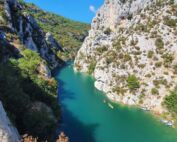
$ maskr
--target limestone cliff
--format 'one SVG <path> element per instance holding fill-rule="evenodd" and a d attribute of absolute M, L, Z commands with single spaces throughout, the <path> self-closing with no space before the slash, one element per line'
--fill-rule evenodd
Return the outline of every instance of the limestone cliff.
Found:
<path fill-rule="evenodd" d="M 5 111 L 1 102 L 0 103 L 0 142 L 20 142 L 20 137 L 16 129 L 12 124 L 7 116 L 6 112 Z"/>
<path fill-rule="evenodd" d="M 23 116 L 28 114 L 41 113 L 42 110 L 35 110 L 32 112 L 32 105 L 36 106 L 47 111 L 49 118 L 53 125 L 57 124 L 56 118 L 57 119 L 55 111 L 59 110 L 58 103 L 55 99 L 55 95 L 57 92 L 55 80 L 51 77 L 51 70 L 65 63 L 56 55 L 57 51 L 63 51 L 62 48 L 52 35 L 53 34 L 43 32 L 40 27 L 32 16 L 25 12 L 25 8 L 22 4 L 15 0 L 0 0 L 0 59 L 1 72 L 0 76 L 0 138 L 0 142 L 20 142 L 20 135 L 17 133 L 23 134 L 27 132 L 21 129 L 20 130 L 21 126 L 27 130 L 23 124 L 22 120 L 25 119 Z M 8 88 L 9 83 L 5 83 L 6 81 L 20 83 L 24 78 L 21 76 L 20 78 L 20 67 L 17 68 L 18 64 L 23 57 L 23 61 L 28 60 L 24 65 L 31 64 L 34 70 L 32 74 L 37 81 L 44 82 L 50 84 L 45 84 L 44 89 L 37 87 L 37 84 L 34 84 L 32 80 L 25 81 L 25 84 L 31 88 L 37 88 L 31 92 L 19 93 L 22 96 L 18 98 L 14 91 L 22 90 L 24 86 L 21 83 L 20 88 L 13 91 L 14 86 L 12 85 Z M 39 91 L 42 96 L 39 98 L 45 97 L 49 103 L 57 105 L 54 110 L 50 104 L 46 103 L 45 100 L 36 99 L 32 99 L 28 97 L 36 91 Z M 11 76 L 10 74 L 8 75 L 2 70 L 6 70 L 8 65 L 11 69 L 6 72 L 13 72 L 16 67 L 16 74 Z M 9 59 L 13 59 L 17 63 L 15 68 L 15 63 L 13 69 L 10 66 Z M 24 107 L 21 99 L 25 99 L 25 96 L 28 100 Z M 22 112 L 20 115 L 14 112 L 19 112 L 19 108 L 21 108 Z M 9 78 L 15 78 L 16 75 L 17 78 L 12 81 L 9 81 Z M 52 97 L 47 96 L 48 93 L 50 93 L 54 96 Z M 47 134 L 45 134 L 41 137 L 46 137 L 49 139 Z M 12 124 L 8 117 L 14 120 Z M 13 124 L 15 124 L 19 131 L 17 131 Z M 33 76 L 25 74 L 28 78 Z M 8 97 L 13 101 L 9 103 Z M 26 65 L 27 72 L 30 70 Z M 33 84 L 31 87 L 28 83 L 29 82 Z M 50 102 L 46 98 L 51 98 Z M 17 103 L 20 107 L 15 107 Z M 49 90 L 51 91 L 46 92 L 43 90 Z M 13 96 L 14 94 L 16 96 L 14 100 Z M 17 121 L 21 117 L 21 121 Z M 52 132 L 48 132 L 50 136 Z M 3 109 L 2 103 L 5 107 Z M 27 51 L 26 54 L 23 52 Z M 7 79 L 3 78 L 10 77 Z M 42 121 L 45 123 L 46 120 Z M 13 107 L 8 107 L 11 105 Z M 16 108 L 13 110 L 12 108 Z M 51 129 L 55 129 L 54 127 Z M 28 132 L 30 133 L 30 129 Z"/>
<path fill-rule="evenodd" d="M 39 53 L 43 59 L 47 61 L 48 65 L 50 68 L 54 68 L 63 63 L 62 60 L 59 59 L 56 54 L 53 50 L 54 49 L 58 51 L 62 51 L 61 47 L 57 41 L 53 38 L 51 34 L 48 33 L 46 34 L 42 31 L 40 27 L 32 16 L 25 12 L 25 7 L 15 0 L 4 0 L 0 3 L 4 4 L 5 17 L 0 18 L 5 21 L 5 23 L 1 30 L 6 34 L 9 32 L 13 32 L 17 33 L 20 38 L 20 42 L 26 47 L 34 51 Z M 3 30 L 5 29 L 5 26 L 7 30 Z"/>
<path fill-rule="evenodd" d="M 164 97 L 168 95 L 170 90 L 175 88 L 177 81 L 176 69 L 177 61 L 177 12 L 176 14 L 177 8 L 176 1 L 168 0 L 161 1 L 157 0 L 105 0 L 104 4 L 97 13 L 92 23 L 92 27 L 87 38 L 79 51 L 75 61 L 75 69 L 83 72 L 87 72 L 91 74 L 96 78 L 95 87 L 105 92 L 110 99 L 114 101 L 130 105 L 139 105 L 142 107 L 159 113 L 166 112 L 166 110 L 162 104 Z"/>

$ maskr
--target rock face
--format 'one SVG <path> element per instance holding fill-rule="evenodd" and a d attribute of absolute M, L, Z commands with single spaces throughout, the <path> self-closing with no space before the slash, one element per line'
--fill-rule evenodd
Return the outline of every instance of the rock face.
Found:
<path fill-rule="evenodd" d="M 32 16 L 25 12 L 25 7 L 19 3 L 14 0 L 8 0 L 4 2 L 4 4 L 5 12 L 7 16 L 7 23 L 9 26 L 9 28 L 15 32 L 17 32 L 20 37 L 21 42 L 28 48 L 34 51 L 39 53 L 43 59 L 47 61 L 48 64 L 52 69 L 62 64 L 63 63 L 62 60 L 60 60 L 52 49 L 54 48 L 56 52 L 62 50 L 61 46 L 57 42 L 52 36 L 51 34 L 45 34 L 41 29 L 34 18 Z"/>
<path fill-rule="evenodd" d="M 51 76 L 51 70 L 58 66 L 62 65 L 64 62 L 56 56 L 56 51 L 62 51 L 62 48 L 59 43 L 55 40 L 51 34 L 47 33 L 47 34 L 43 32 L 33 17 L 25 12 L 25 7 L 16 0 L 0 0 L 0 45 L 1 49 L 0 50 L 0 64 L 7 64 L 9 58 L 17 59 L 22 57 L 21 52 L 24 48 L 27 48 L 34 51 L 38 53 L 42 59 L 36 69 L 40 77 L 46 80 L 52 81 Z M 0 100 L 0 142 L 20 142 L 20 137 L 16 129 L 10 121 L 7 116 Z M 39 103 L 34 104 L 40 108 L 44 108 L 51 116 L 51 120 L 56 123 L 56 120 L 54 115 L 48 106 L 39 102 Z"/>
<path fill-rule="evenodd" d="M 3 142 L 20 142 L 20 138 L 18 133 L 16 129 L 11 123 L 3 107 L 1 101 L 0 103 L 0 141 Z"/>
<path fill-rule="evenodd" d="M 176 0 L 174 2 L 170 1 L 142 0 L 105 0 L 104 4 L 97 13 L 96 17 L 93 19 L 92 26 L 88 36 L 79 51 L 75 61 L 75 70 L 78 70 L 82 72 L 87 72 L 91 74 L 96 78 L 95 87 L 105 92 L 110 99 L 114 101 L 130 105 L 139 105 L 153 111 L 160 113 L 167 111 L 162 105 L 164 97 L 169 94 L 169 90 L 174 90 L 177 80 L 176 69 L 177 63 L 177 27 L 176 23 L 177 19 L 176 10 L 177 12 L 176 4 Z"/>
<path fill-rule="evenodd" d="M 47 65 L 46 65 L 43 63 L 41 63 L 38 67 L 38 71 L 40 75 L 46 77 L 44 78 L 48 78 L 48 79 L 52 77 L 51 74 L 51 72 Z"/>
<path fill-rule="evenodd" d="M 47 42 L 51 49 L 53 49 L 59 51 L 63 51 L 63 50 L 60 44 L 54 39 L 53 35 L 49 32 L 47 33 L 46 33 L 45 37 Z"/>

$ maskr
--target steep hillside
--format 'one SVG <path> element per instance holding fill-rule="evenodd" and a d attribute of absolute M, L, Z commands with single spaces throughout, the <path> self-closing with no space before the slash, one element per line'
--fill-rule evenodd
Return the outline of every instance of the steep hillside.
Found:
<path fill-rule="evenodd" d="M 177 93 L 176 89 L 177 81 L 177 16 L 177 7 L 176 0 L 118 0 L 105 0 L 104 4 L 97 13 L 96 17 L 93 20 L 91 29 L 75 60 L 75 69 L 84 72 L 90 73 L 96 78 L 95 87 L 105 92 L 111 100 L 125 104 L 132 105 L 137 105 L 147 110 L 151 110 L 159 114 L 165 114 L 166 119 L 171 119 L 171 115 L 176 117 L 177 113 Z"/>
<path fill-rule="evenodd" d="M 69 19 L 67 19 L 63 17 L 52 13 L 46 12 L 40 9 L 33 4 L 27 4 L 22 1 L 24 0 L 21 0 L 21 2 L 23 6 L 24 12 L 28 13 L 34 17 L 39 25 L 42 29 L 43 31 L 47 33 L 50 32 L 58 42 L 59 40 L 61 45 L 65 51 L 64 53 L 60 52 L 58 52 L 58 56 L 63 58 L 64 59 L 74 59 L 74 56 L 75 58 L 77 52 L 85 38 L 88 34 L 88 30 L 90 29 L 90 25 L 79 22 L 73 21 Z"/>
<path fill-rule="evenodd" d="M 0 0 L 0 125 L 0 141 L 7 142 L 20 142 L 20 135 L 27 134 L 37 137 L 39 141 L 46 140 L 51 141 L 55 132 L 60 115 L 60 109 L 57 100 L 57 83 L 51 74 L 51 70 L 64 64 L 63 58 L 65 60 L 73 58 L 85 36 L 87 35 L 88 25 L 72 21 L 63 17 L 52 14 L 41 10 L 32 4 L 27 4 L 23 1 L 11 0 Z M 11 121 L 7 118 L 9 117 Z"/>
<path fill-rule="evenodd" d="M 3 138 L 3 142 L 19 142 L 19 135 L 28 134 L 39 138 L 38 141 L 46 140 L 51 141 L 54 133 L 57 126 L 57 122 L 60 118 L 60 109 L 56 98 L 57 94 L 57 83 L 51 74 L 51 70 L 64 64 L 64 61 L 59 57 L 57 52 L 65 53 L 65 52 L 58 42 L 49 31 L 45 32 L 36 21 L 34 17 L 27 12 L 25 12 L 26 8 L 26 4 L 13 0 L 1 0 L 0 3 L 0 105 L 0 122 L 1 126 L 0 127 L 0 142 Z M 10 118 L 11 122 L 9 121 L 8 117 Z"/>

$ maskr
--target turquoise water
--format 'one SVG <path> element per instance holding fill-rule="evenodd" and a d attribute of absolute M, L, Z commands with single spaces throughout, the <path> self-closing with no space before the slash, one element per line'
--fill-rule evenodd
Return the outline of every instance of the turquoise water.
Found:
<path fill-rule="evenodd" d="M 87 75 L 79 73 L 75 73 L 71 65 L 68 65 L 62 69 L 57 72 L 56 77 L 59 82 L 59 101 L 61 105 L 62 111 L 62 119 L 59 125 L 58 132 L 63 130 L 70 139 L 70 142 L 177 142 L 177 132 L 172 128 L 170 128 L 161 123 L 148 113 L 143 111 L 139 109 L 121 106 L 110 102 L 109 101 L 102 92 L 99 91 L 94 88 L 94 82 L 93 78 Z M 115 107 L 112 110 L 108 105 L 109 102 Z M 106 100 L 106 103 L 103 101 Z"/>

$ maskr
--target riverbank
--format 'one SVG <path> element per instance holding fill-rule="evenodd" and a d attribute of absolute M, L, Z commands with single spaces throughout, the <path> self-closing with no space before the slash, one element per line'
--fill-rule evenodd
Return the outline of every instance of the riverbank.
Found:
<path fill-rule="evenodd" d="M 130 102 L 126 101 L 128 102 L 126 104 L 125 100 L 130 100 L 129 99 L 130 96 L 124 96 L 124 99 L 121 98 L 121 96 L 119 96 L 115 93 L 114 92 L 110 92 L 108 93 L 104 91 L 106 90 L 110 90 L 108 89 L 104 89 L 99 85 L 98 84 L 96 80 L 94 84 L 94 85 L 98 90 L 103 91 L 106 97 L 110 100 L 116 104 L 119 104 L 125 106 L 135 107 L 143 110 L 144 111 L 148 111 L 156 117 L 159 121 L 163 123 L 167 126 L 172 127 L 176 129 L 177 129 L 177 123 L 173 117 L 171 115 L 165 108 L 161 107 L 152 108 L 149 106 L 142 104 L 135 104 L 134 102 Z M 136 96 L 134 96 L 135 98 L 136 100 Z M 108 86 L 107 88 L 109 88 Z"/>
<path fill-rule="evenodd" d="M 134 107 L 129 107 L 120 105 L 116 103 L 111 102 L 101 91 L 97 90 L 94 86 L 94 78 L 86 74 L 79 73 L 74 71 L 71 65 L 67 65 L 56 73 L 56 78 L 60 84 L 58 89 L 59 93 L 59 102 L 61 105 L 61 112 L 62 118 L 58 128 L 58 134 L 62 131 L 69 137 L 71 142 L 76 142 L 80 141 L 89 142 L 115 142 L 119 141 L 134 142 L 158 142 L 156 141 L 165 142 L 177 142 L 177 132 L 173 129 L 164 125 L 148 112 L 143 111 Z M 129 137 L 126 136 L 129 135 Z"/>
<path fill-rule="evenodd" d="M 98 72 L 95 73 L 95 72 L 90 75 L 94 78 L 94 87 L 100 91 L 104 92 L 105 95 L 108 99 L 116 104 L 120 104 L 120 105 L 133 107 L 147 111 L 154 115 L 161 123 L 163 123 L 168 126 L 172 127 L 176 129 L 177 127 L 177 123 L 175 120 L 167 110 L 161 105 L 159 105 L 159 103 L 161 100 L 160 101 L 156 101 L 156 99 L 150 96 L 150 98 L 149 99 L 147 95 L 146 99 L 144 96 L 143 101 L 145 102 L 147 98 L 147 102 L 145 103 L 141 103 L 137 102 L 137 100 L 139 96 L 133 95 L 134 94 L 129 94 L 125 93 L 124 95 L 117 95 L 116 92 L 110 91 L 112 87 L 106 84 L 106 78 L 108 78 L 109 74 L 105 76 L 106 75 L 101 72 L 99 76 L 104 76 L 105 80 L 105 83 L 104 81 L 100 81 L 98 76 Z M 73 71 L 78 72 L 75 66 Z M 154 105 L 151 103 L 149 102 L 154 102 L 155 103 Z M 102 80 L 104 79 L 102 78 L 101 78 Z M 152 105 L 147 105 L 150 104 Z M 85 73 L 84 71 L 83 73 Z M 152 100 L 153 98 L 153 101 Z M 154 106 L 156 107 L 153 107 Z"/>

